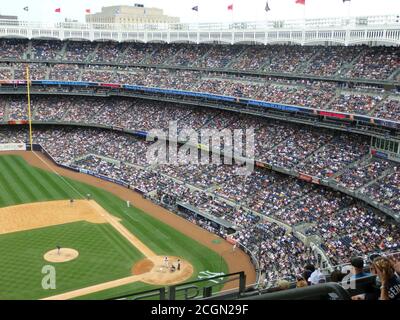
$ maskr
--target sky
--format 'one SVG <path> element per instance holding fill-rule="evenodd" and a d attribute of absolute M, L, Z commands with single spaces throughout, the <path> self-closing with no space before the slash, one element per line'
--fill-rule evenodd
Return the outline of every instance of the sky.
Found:
<path fill-rule="evenodd" d="M 61 21 L 65 18 L 75 19 L 84 22 L 85 18 L 85 9 L 91 9 L 92 13 L 99 12 L 102 6 L 143 4 L 147 7 L 157 7 L 163 9 L 165 14 L 181 17 L 181 22 L 220 22 L 243 21 L 260 21 L 280 19 L 302 19 L 304 14 L 304 6 L 295 4 L 295 0 L 268 0 L 271 11 L 265 13 L 266 0 L 15 0 L 9 1 L 1 0 L 0 14 L 7 15 L 18 15 L 21 20 L 26 20 L 46 22 L 54 22 Z M 343 16 L 380 15 L 393 14 L 400 15 L 400 0 L 352 0 L 343 4 L 342 0 L 306 0 L 305 12 L 306 18 L 337 17 Z M 195 5 L 199 6 L 199 13 L 190 9 Z M 231 4 L 235 7 L 233 11 L 228 11 L 227 6 Z M 60 6 L 62 13 L 58 14 L 53 11 Z M 29 5 L 29 13 L 22 9 Z"/>

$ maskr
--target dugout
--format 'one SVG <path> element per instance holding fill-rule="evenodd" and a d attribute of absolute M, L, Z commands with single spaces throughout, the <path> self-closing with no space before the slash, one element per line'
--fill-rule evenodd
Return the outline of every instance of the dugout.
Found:
<path fill-rule="evenodd" d="M 186 216 L 186 218 L 192 218 L 197 221 L 204 220 L 208 222 L 210 226 L 224 234 L 228 235 L 237 232 L 237 227 L 233 224 L 228 221 L 224 220 L 201 211 L 197 208 L 188 204 L 180 202 L 177 202 L 177 208 L 179 213 Z"/>

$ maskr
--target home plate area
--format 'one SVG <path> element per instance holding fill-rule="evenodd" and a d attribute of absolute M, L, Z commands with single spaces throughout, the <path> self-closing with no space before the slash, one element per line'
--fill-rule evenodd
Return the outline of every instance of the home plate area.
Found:
<path fill-rule="evenodd" d="M 169 285 L 179 283 L 184 281 L 188 279 L 192 276 L 193 272 L 193 266 L 188 262 L 178 257 L 168 256 L 168 265 L 166 265 L 165 260 L 165 256 L 152 256 L 142 260 L 133 266 L 132 271 L 133 275 L 140 275 L 140 281 L 150 284 L 159 285 Z M 178 260 L 180 260 L 180 270 L 178 270 Z"/>

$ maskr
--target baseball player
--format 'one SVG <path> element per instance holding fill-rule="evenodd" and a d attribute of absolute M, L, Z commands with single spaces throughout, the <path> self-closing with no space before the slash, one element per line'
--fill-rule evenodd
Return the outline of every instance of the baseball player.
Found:
<path fill-rule="evenodd" d="M 74 201 L 74 199 L 70 199 L 70 205 L 72 208 Z"/>
<path fill-rule="evenodd" d="M 166 255 L 164 258 L 164 265 L 167 269 L 169 265 L 168 257 Z"/>
<path fill-rule="evenodd" d="M 61 246 L 59 245 L 56 246 L 57 250 L 57 254 L 60 255 Z"/>
<path fill-rule="evenodd" d="M 130 206 L 130 201 L 128 199 L 126 202 L 128 209 Z"/>
<path fill-rule="evenodd" d="M 177 261 L 177 270 L 180 271 L 181 265 L 181 261 L 179 258 Z"/>

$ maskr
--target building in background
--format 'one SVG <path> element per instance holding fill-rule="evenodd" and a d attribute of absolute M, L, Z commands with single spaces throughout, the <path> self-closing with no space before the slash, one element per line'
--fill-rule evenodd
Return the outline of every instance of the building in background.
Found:
<path fill-rule="evenodd" d="M 18 20 L 18 16 L 10 15 L 1 15 L 0 13 L 0 25 L 17 26 L 19 24 Z"/>
<path fill-rule="evenodd" d="M 173 17 L 164 15 L 163 10 L 158 8 L 147 8 L 140 4 L 136 4 L 133 6 L 127 6 L 123 5 L 115 6 L 102 7 L 101 12 L 92 14 L 86 14 L 86 23 L 107 23 L 130 24 L 148 24 L 171 23 L 179 23 L 180 19 L 177 17 Z"/>
<path fill-rule="evenodd" d="M 18 16 L 10 15 L 1 15 L 0 13 L 0 20 L 12 20 L 16 21 L 18 20 Z"/>

